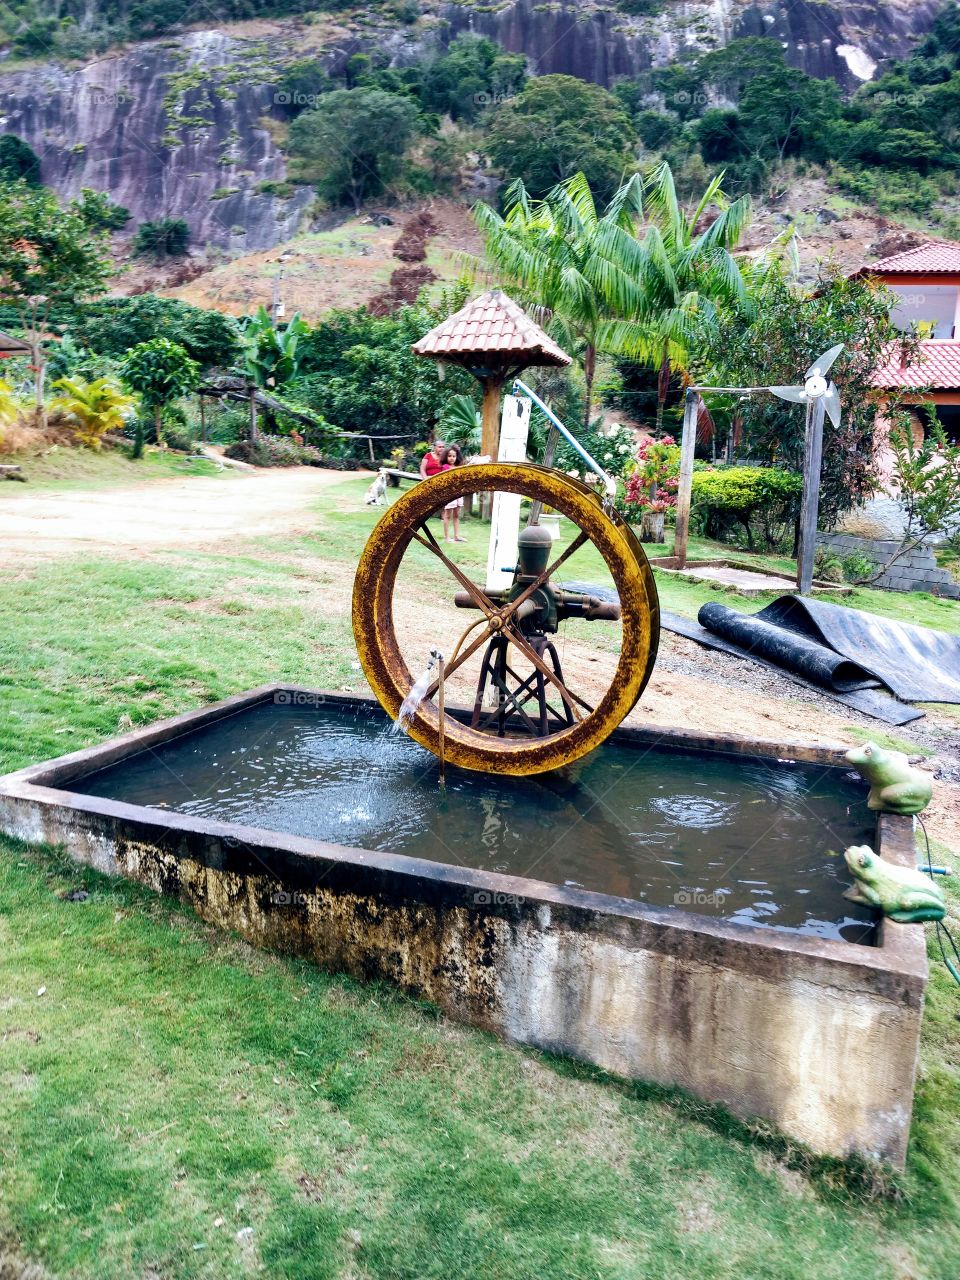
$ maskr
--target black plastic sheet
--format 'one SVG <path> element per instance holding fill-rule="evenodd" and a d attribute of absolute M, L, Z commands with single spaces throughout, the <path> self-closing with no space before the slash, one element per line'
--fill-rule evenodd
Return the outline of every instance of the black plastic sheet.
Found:
<path fill-rule="evenodd" d="M 879 681 L 904 701 L 960 703 L 960 637 L 917 625 L 902 623 L 820 600 L 785 594 L 754 615 L 742 614 L 715 602 L 703 606 L 697 618 L 703 627 L 736 645 L 746 653 L 754 653 L 827 688 L 842 691 L 875 687 Z"/>

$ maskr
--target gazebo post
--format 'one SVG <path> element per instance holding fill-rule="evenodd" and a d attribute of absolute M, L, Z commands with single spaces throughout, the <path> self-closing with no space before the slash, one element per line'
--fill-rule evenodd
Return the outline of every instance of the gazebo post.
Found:
<path fill-rule="evenodd" d="M 481 454 L 497 460 L 499 443 L 501 393 L 506 382 L 532 366 L 565 367 L 571 363 L 570 357 L 511 299 L 498 288 L 479 296 L 426 334 L 411 347 L 414 354 L 461 367 L 473 374 L 483 389 L 481 420 Z"/>
<path fill-rule="evenodd" d="M 481 454 L 490 457 L 493 462 L 497 460 L 500 432 L 501 396 L 504 380 L 502 376 L 492 374 L 480 378 L 483 392 L 481 423 Z"/>

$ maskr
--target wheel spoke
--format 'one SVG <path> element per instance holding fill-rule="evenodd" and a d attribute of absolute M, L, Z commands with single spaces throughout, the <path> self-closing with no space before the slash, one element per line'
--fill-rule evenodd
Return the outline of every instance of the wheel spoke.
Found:
<path fill-rule="evenodd" d="M 444 681 L 448 680 L 451 675 L 487 641 L 492 633 L 491 629 L 487 626 L 472 643 L 444 667 Z M 439 687 L 439 680 L 434 680 L 428 688 L 422 701 L 427 701 L 433 697 Z"/>
<path fill-rule="evenodd" d="M 511 640 L 528 659 L 559 691 L 563 699 L 570 707 L 575 717 L 579 720 L 583 718 L 574 704 L 578 704 L 589 713 L 593 712 L 594 708 L 582 698 L 570 691 L 551 669 L 547 666 L 514 625 L 508 624 L 505 629 L 509 635 Z"/>
<path fill-rule="evenodd" d="M 422 524 L 413 534 L 413 538 L 435 554 L 471 596 L 478 608 L 489 617 L 496 611 L 496 607 L 485 594 L 443 551 L 426 525 Z"/>
<path fill-rule="evenodd" d="M 585 532 L 581 531 L 579 535 L 569 547 L 530 584 L 526 587 L 522 593 L 504 607 L 503 614 L 505 620 L 509 619 L 522 604 L 551 577 L 555 574 L 562 564 L 590 539 Z"/>

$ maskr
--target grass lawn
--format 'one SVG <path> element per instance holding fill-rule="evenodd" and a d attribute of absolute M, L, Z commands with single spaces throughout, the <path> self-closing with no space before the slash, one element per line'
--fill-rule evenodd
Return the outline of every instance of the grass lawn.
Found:
<path fill-rule="evenodd" d="M 187 475 L 220 475 L 229 479 L 234 478 L 228 470 L 220 472 L 213 463 L 198 461 L 187 462 L 184 455 L 148 448 L 142 459 L 134 461 L 125 452 L 118 449 L 105 449 L 99 453 L 87 450 L 57 447 L 42 455 L 13 455 L 0 457 L 0 462 L 20 464 L 28 483 L 5 482 L 0 496 L 4 501 L 28 496 L 39 491 L 67 491 L 85 489 L 106 489 L 126 486 L 157 479 L 182 478 Z"/>
<path fill-rule="evenodd" d="M 73 865 L 56 851 L 0 841 L 0 1277 L 19 1276 L 17 1259 L 42 1266 L 36 1280 L 215 1280 L 259 1274 L 282 1280 L 605 1278 L 620 1280 L 954 1280 L 960 1271 L 960 1054 L 957 989 L 934 963 L 909 1160 L 898 1200 L 870 1198 L 887 1184 L 860 1169 L 823 1161 L 676 1092 L 624 1083 L 449 1023 L 434 1011 L 381 986 L 365 986 L 262 952 L 204 926 L 179 905 Z M 357 685 L 347 610 L 325 604 L 325 586 L 342 597 L 375 512 L 351 509 L 367 482 L 350 479 L 321 499 L 316 532 L 301 540 L 265 540 L 222 554 L 160 552 L 136 559 L 50 561 L 0 587 L 0 770 L 75 749 L 117 732 L 278 677 L 337 688 Z M 667 581 L 664 604 L 688 613 L 713 590 Z M 475 569 L 482 558 L 478 531 L 456 555 Z M 418 548 L 424 581 L 446 573 Z M 63 896 L 82 886 L 82 902 Z"/>

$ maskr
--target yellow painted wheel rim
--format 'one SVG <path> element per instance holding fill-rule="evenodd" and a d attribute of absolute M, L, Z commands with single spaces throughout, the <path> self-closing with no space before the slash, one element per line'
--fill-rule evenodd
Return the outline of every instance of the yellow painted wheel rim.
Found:
<path fill-rule="evenodd" d="M 659 638 L 659 606 L 653 575 L 641 546 L 630 528 L 615 514 L 606 514 L 594 489 L 557 471 L 529 464 L 496 463 L 455 468 L 419 483 L 389 507 L 372 531 L 361 556 L 353 591 L 353 626 L 359 659 L 368 683 L 389 716 L 396 721 L 402 702 L 415 681 L 401 652 L 394 625 L 393 596 L 400 565 L 416 531 L 437 510 L 458 497 L 497 491 L 519 493 L 550 506 L 569 518 L 590 538 L 609 568 L 621 600 L 621 647 L 617 667 L 608 689 L 592 711 L 576 723 L 542 739 L 502 739 L 473 729 L 447 713 L 443 719 L 444 754 L 447 762 L 476 771 L 526 775 L 552 770 L 579 758 L 602 743 L 636 704 L 653 670 Z M 433 700 L 423 703 L 407 728 L 411 738 L 438 755 L 440 748 L 440 719 Z"/>

